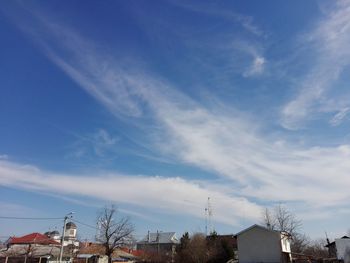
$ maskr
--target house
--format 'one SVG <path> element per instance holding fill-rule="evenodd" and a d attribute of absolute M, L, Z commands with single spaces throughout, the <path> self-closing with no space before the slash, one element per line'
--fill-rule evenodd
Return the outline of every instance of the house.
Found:
<path fill-rule="evenodd" d="M 59 243 L 61 242 L 61 238 L 60 233 L 56 230 L 54 231 L 49 231 L 44 233 L 44 235 L 45 235 L 51 239 L 54 240 Z"/>
<path fill-rule="evenodd" d="M 60 243 L 54 240 L 53 240 L 47 236 L 39 233 L 33 233 L 20 237 L 10 237 L 10 238 L 7 242 L 7 244 L 11 246 L 16 245 L 53 245 L 60 246 Z"/>
<path fill-rule="evenodd" d="M 77 253 L 79 249 L 79 242 L 77 239 L 77 226 L 72 222 L 67 222 L 65 228 L 63 244 L 64 249 L 68 251 L 73 255 Z M 61 243 L 62 239 L 62 237 L 59 232 L 57 230 L 53 231 L 48 231 L 43 234 L 52 240 L 53 240 L 59 243 Z"/>
<path fill-rule="evenodd" d="M 105 255 L 87 254 L 78 254 L 75 260 L 73 261 L 76 263 L 108 263 L 108 257 Z"/>
<path fill-rule="evenodd" d="M 1 250 L 0 257 L 13 257 L 34 258 L 38 258 L 40 262 L 42 259 L 46 259 L 46 262 L 56 262 L 59 258 L 61 247 L 61 241 L 59 237 L 59 234 L 56 230 L 51 232 L 46 232 L 45 234 L 37 233 L 33 233 L 20 237 L 11 237 L 6 243 L 6 249 Z M 75 239 L 73 245 L 67 239 L 68 243 L 63 243 L 63 261 L 68 262 L 72 262 L 74 254 L 77 250 L 78 246 L 76 248 L 75 244 L 78 242 Z"/>
<path fill-rule="evenodd" d="M 77 239 L 77 226 L 72 222 L 67 222 L 65 226 L 65 229 L 63 243 L 64 250 L 70 253 L 72 257 L 78 252 L 79 248 L 79 242 Z M 54 231 L 49 231 L 44 233 L 47 237 L 59 243 L 63 242 L 62 241 L 62 237 L 59 232 L 56 230 Z"/>
<path fill-rule="evenodd" d="M 68 241 L 76 241 L 77 230 L 77 226 L 72 222 L 67 222 L 65 228 L 64 240 L 66 244 L 68 244 L 73 243 Z"/>
<path fill-rule="evenodd" d="M 283 262 L 281 263 L 291 262 L 290 235 L 287 233 L 269 229 L 265 227 L 256 224 L 236 234 L 237 240 L 238 254 L 238 258 L 240 263 L 272 263 Z"/>
<path fill-rule="evenodd" d="M 32 233 L 21 237 L 11 237 L 6 243 L 6 249 L 2 249 L 0 252 L 0 256 L 5 258 L 10 257 L 15 257 L 27 259 L 28 258 L 38 258 L 40 263 L 44 258 L 46 262 L 57 261 L 58 260 L 61 245 L 56 241 L 51 239 L 47 236 L 40 233 Z M 67 257 L 64 253 L 64 259 L 66 262 L 70 261 L 70 257 Z"/>
<path fill-rule="evenodd" d="M 179 243 L 175 232 L 159 232 L 157 231 L 156 233 L 152 233 L 148 232 L 148 233 L 141 241 L 137 242 L 137 250 L 141 250 L 153 252 L 174 252 L 177 244 Z"/>
<path fill-rule="evenodd" d="M 105 254 L 105 248 L 103 244 L 99 243 L 87 242 L 82 242 L 80 248 L 78 256 L 77 254 L 77 258 L 76 262 L 79 263 L 104 263 L 108 262 L 108 258 Z M 112 262 L 134 262 L 138 259 L 138 255 L 132 253 L 132 250 L 125 248 L 119 248 L 115 249 L 112 255 Z"/>
<path fill-rule="evenodd" d="M 337 260 L 341 260 L 345 262 L 343 263 L 350 263 L 350 238 L 347 236 L 343 236 L 342 238 L 336 239 L 332 242 L 330 244 L 327 238 L 328 243 L 326 246 L 328 249 L 329 257 L 332 258 L 336 258 Z"/>
<path fill-rule="evenodd" d="M 77 239 L 77 226 L 72 222 L 67 222 L 65 228 L 64 238 L 63 242 L 63 246 L 67 248 L 70 252 L 73 255 L 77 253 L 79 249 L 79 242 Z"/>

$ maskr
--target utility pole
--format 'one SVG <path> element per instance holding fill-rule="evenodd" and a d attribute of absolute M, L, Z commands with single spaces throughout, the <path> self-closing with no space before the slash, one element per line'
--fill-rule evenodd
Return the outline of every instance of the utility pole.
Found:
<path fill-rule="evenodd" d="M 63 250 L 64 244 L 64 239 L 66 228 L 67 219 L 72 217 L 73 212 L 69 212 L 71 213 L 67 214 L 64 218 L 63 231 L 61 239 L 61 243 L 60 252 L 59 259 L 59 263 L 62 263 Z"/>

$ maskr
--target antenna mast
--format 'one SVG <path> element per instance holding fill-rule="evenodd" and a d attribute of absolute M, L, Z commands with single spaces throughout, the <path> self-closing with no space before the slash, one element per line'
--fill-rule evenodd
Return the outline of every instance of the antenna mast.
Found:
<path fill-rule="evenodd" d="M 212 224 L 212 219 L 213 213 L 211 204 L 210 200 L 210 196 L 209 198 L 208 196 L 207 203 L 205 210 L 205 216 L 206 222 L 205 229 L 206 235 L 209 235 L 214 232 L 214 230 Z"/>

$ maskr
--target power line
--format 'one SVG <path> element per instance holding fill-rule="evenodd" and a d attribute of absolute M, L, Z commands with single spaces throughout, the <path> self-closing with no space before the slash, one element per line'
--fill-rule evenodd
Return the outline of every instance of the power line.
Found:
<path fill-rule="evenodd" d="M 84 223 L 75 219 L 70 219 L 73 221 L 80 224 L 85 226 L 96 230 L 97 229 L 99 229 L 97 227 Z"/>
<path fill-rule="evenodd" d="M 64 219 L 60 217 L 51 218 L 47 217 L 18 217 L 4 216 L 0 216 L 0 219 L 8 219 L 29 220 L 51 220 Z"/>
<path fill-rule="evenodd" d="M 45 217 L 20 217 L 4 216 L 0 216 L 0 219 L 10 219 L 27 220 L 52 220 L 63 219 L 65 218 L 57 217 L 53 218 Z M 77 220 L 72 218 L 70 220 L 85 226 L 93 229 L 97 229 L 97 227 L 93 226 Z"/>

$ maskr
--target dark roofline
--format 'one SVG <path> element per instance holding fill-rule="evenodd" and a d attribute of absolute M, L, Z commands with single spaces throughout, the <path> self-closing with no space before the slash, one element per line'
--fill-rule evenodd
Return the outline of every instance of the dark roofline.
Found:
<path fill-rule="evenodd" d="M 329 243 L 326 245 L 324 246 L 328 248 L 330 246 L 335 244 L 335 241 L 334 241 L 330 243 Z M 349 239 L 350 237 L 346 236 L 344 236 L 339 239 Z"/>
<path fill-rule="evenodd" d="M 256 227 L 257 227 L 266 231 L 278 233 L 282 233 L 283 231 L 282 232 L 280 231 L 269 229 L 263 226 L 256 224 L 253 225 L 241 231 L 234 235 L 236 237 L 237 237 L 245 232 L 246 232 Z"/>

